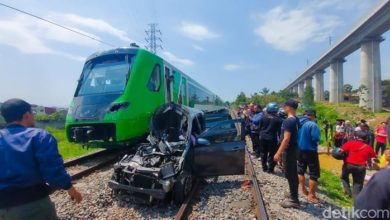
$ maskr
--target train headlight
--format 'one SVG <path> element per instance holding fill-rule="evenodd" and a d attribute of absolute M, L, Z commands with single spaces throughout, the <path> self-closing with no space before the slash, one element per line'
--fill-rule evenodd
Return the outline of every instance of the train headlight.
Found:
<path fill-rule="evenodd" d="M 129 102 L 124 102 L 122 103 L 115 103 L 110 106 L 109 110 L 110 112 L 114 112 L 118 111 L 122 109 L 128 108 L 130 104 Z"/>

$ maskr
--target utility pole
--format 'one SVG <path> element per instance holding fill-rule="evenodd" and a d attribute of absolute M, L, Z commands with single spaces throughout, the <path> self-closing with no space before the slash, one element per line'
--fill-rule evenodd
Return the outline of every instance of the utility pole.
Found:
<path fill-rule="evenodd" d="M 328 39 L 329 41 L 329 46 L 333 45 L 332 44 L 332 36 L 330 34 Z"/>
<path fill-rule="evenodd" d="M 146 48 L 150 51 L 155 54 L 157 53 L 157 49 L 162 49 L 162 45 L 157 43 L 157 41 L 161 41 L 159 42 L 162 43 L 161 36 L 162 35 L 161 30 L 157 29 L 157 25 L 159 24 L 153 23 L 149 24 L 148 23 L 149 29 L 150 30 L 146 30 L 146 36 L 145 41 L 146 39 L 147 44 Z"/>

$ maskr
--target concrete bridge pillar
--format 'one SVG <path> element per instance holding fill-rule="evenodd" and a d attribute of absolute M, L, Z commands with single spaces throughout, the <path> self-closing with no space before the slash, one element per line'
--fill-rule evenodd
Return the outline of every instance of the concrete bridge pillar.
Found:
<path fill-rule="evenodd" d="M 374 38 L 369 38 L 362 42 L 361 46 L 361 50 L 360 57 L 361 61 L 360 68 L 361 68 L 360 79 L 361 83 L 360 88 L 360 98 L 359 105 L 360 107 L 369 108 L 374 112 L 381 111 L 382 107 L 382 100 L 381 77 L 380 50 L 380 43 L 384 39 L 381 37 L 376 37 Z"/>
<path fill-rule="evenodd" d="M 330 96 L 329 101 L 332 103 L 339 103 L 343 101 L 343 62 L 345 62 L 345 60 L 341 58 L 342 59 L 334 59 L 331 61 L 330 68 Z"/>
<path fill-rule="evenodd" d="M 305 90 L 308 86 L 313 87 L 312 83 L 312 79 L 314 78 L 311 77 L 309 77 L 305 79 Z"/>
<path fill-rule="evenodd" d="M 298 86 L 297 85 L 292 87 L 292 92 L 297 94 L 298 92 Z"/>
<path fill-rule="evenodd" d="M 320 70 L 319 70 L 315 72 L 315 93 L 314 100 L 317 101 L 323 101 L 324 99 L 324 72 L 326 71 Z"/>
<path fill-rule="evenodd" d="M 298 95 L 301 99 L 303 97 L 304 93 L 304 82 L 300 82 L 298 85 Z"/>

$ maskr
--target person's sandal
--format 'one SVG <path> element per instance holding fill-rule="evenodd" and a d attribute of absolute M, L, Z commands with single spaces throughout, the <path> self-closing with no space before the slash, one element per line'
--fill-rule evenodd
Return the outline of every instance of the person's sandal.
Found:
<path fill-rule="evenodd" d="M 312 204 L 316 204 L 320 202 L 318 197 L 314 196 L 315 197 L 308 196 L 307 198 L 309 202 L 314 203 Z"/>
<path fill-rule="evenodd" d="M 303 195 L 308 196 L 309 194 L 308 190 L 306 188 L 302 188 L 302 190 L 301 190 Z"/>

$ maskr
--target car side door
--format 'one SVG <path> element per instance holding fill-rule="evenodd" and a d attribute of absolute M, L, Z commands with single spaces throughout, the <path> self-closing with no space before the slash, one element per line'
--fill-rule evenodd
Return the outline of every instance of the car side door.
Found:
<path fill-rule="evenodd" d="M 199 142 L 194 149 L 194 160 L 193 167 L 194 175 L 201 176 L 239 175 L 244 174 L 245 166 L 245 146 L 244 135 L 241 133 L 242 129 L 241 129 L 243 122 L 240 118 L 235 120 L 229 120 L 223 121 L 213 127 L 208 129 L 199 136 Z"/>

